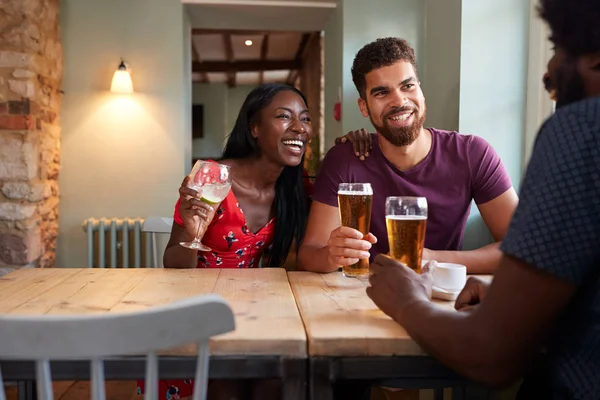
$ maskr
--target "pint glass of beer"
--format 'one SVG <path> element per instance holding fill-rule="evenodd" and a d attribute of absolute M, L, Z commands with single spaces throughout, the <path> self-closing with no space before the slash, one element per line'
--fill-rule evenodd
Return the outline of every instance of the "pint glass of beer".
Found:
<path fill-rule="evenodd" d="M 421 273 L 421 265 L 426 229 L 427 215 L 428 209 L 427 202 L 425 197 L 387 197 L 385 206 L 386 218 L 386 224 L 391 257 L 401 262 L 417 272 Z"/>
<path fill-rule="evenodd" d="M 342 226 L 350 227 L 359 231 L 364 235 L 369 234 L 371 217 L 373 193 L 370 183 L 340 183 L 338 191 L 338 202 L 341 221 Z M 369 274 L 369 259 L 360 259 L 358 263 L 348 266 L 343 266 L 343 273 L 345 277 L 364 278 L 368 278 Z"/>

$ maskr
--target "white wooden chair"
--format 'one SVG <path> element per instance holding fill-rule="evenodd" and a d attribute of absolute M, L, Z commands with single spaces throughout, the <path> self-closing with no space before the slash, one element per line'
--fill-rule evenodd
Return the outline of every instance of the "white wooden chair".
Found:
<path fill-rule="evenodd" d="M 234 319 L 232 311 L 225 301 L 218 295 L 207 295 L 188 298 L 174 303 L 133 313 L 114 313 L 74 316 L 55 316 L 51 315 L 35 316 L 0 315 L 0 359 L 11 360 L 35 360 L 38 400 L 53 400 L 53 391 L 49 360 L 90 360 L 91 374 L 91 399 L 105 400 L 103 358 L 140 354 L 146 354 L 145 399 L 156 399 L 158 387 L 158 362 L 156 351 L 194 342 L 198 344 L 198 353 L 193 400 L 205 400 L 209 362 L 209 337 L 234 330 Z M 0 370 L 0 400 L 6 399 Z"/>
<path fill-rule="evenodd" d="M 158 254 L 157 238 L 157 234 L 170 234 L 173 222 L 173 217 L 161 217 L 153 216 L 145 219 L 142 228 L 142 232 L 147 232 L 151 234 L 152 247 L 153 267 L 158 269 L 162 264 L 161 259 Z"/>

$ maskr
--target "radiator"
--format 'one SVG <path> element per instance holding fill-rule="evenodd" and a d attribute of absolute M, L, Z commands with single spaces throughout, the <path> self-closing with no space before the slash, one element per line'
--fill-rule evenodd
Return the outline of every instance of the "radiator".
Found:
<path fill-rule="evenodd" d="M 87 235 L 88 259 L 88 267 L 93 268 L 127 268 L 132 267 L 136 268 L 152 266 L 152 243 L 149 233 L 145 233 L 141 230 L 144 219 L 140 218 L 89 218 L 84 220 L 82 226 Z"/>

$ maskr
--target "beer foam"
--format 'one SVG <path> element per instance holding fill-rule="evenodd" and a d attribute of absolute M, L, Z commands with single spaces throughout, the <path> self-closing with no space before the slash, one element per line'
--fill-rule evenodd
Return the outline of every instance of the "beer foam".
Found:
<path fill-rule="evenodd" d="M 386 219 L 397 220 L 426 220 L 427 218 L 426 216 L 414 215 L 386 215 Z"/>
<path fill-rule="evenodd" d="M 371 195 L 373 194 L 372 190 L 350 191 L 352 190 L 342 190 L 337 192 L 338 195 Z"/>

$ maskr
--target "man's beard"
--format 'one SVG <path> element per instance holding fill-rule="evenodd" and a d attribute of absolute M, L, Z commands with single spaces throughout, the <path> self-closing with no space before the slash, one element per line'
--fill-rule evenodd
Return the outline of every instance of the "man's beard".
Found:
<path fill-rule="evenodd" d="M 387 113 L 383 120 L 383 125 L 376 124 L 369 111 L 369 117 L 372 124 L 375 128 L 377 132 L 387 139 L 392 145 L 399 147 L 407 146 L 413 143 L 418 137 L 423 127 L 425 119 L 425 110 L 424 108 L 422 114 L 418 114 L 419 109 L 414 109 L 414 122 L 410 126 L 400 127 L 391 127 L 389 123 L 389 115 L 395 113 L 403 109 L 397 109 Z"/>
<path fill-rule="evenodd" d="M 553 83 L 556 89 L 556 108 L 558 108 L 583 99 L 586 97 L 585 89 L 583 79 L 576 69 L 575 64 L 572 60 L 568 60 L 556 69 L 554 76 Z"/>

